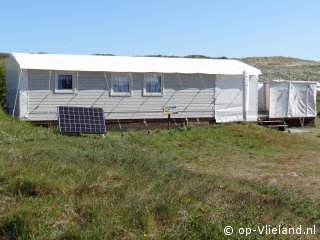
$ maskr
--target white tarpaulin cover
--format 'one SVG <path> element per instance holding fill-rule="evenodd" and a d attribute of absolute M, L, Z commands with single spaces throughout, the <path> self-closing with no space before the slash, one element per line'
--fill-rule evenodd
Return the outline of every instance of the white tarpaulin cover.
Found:
<path fill-rule="evenodd" d="M 269 117 L 272 118 L 302 117 L 314 117 L 317 115 L 316 108 L 316 91 L 317 83 L 308 81 L 282 81 L 270 81 L 269 84 L 270 103 L 269 108 Z"/>
<path fill-rule="evenodd" d="M 258 111 L 261 112 L 268 112 L 269 110 L 270 97 L 269 94 L 270 90 L 269 89 L 269 82 L 267 81 L 263 81 L 265 82 L 260 82 L 259 81 L 257 90 L 258 94 Z"/>
<path fill-rule="evenodd" d="M 86 71 L 109 72 L 148 72 L 171 73 L 181 73 L 192 74 L 196 73 L 213 74 L 242 75 L 244 70 L 249 75 L 260 75 L 261 71 L 258 69 L 236 60 L 220 59 L 201 59 L 179 58 L 135 57 L 113 56 L 76 55 L 37 54 L 13 53 L 12 55 L 20 66 L 20 69 L 56 70 L 73 71 Z"/>
<path fill-rule="evenodd" d="M 245 71 L 242 75 L 235 76 L 225 75 L 218 75 L 216 79 L 215 86 L 216 87 L 215 94 L 215 116 L 216 122 L 222 123 L 220 122 L 245 121 L 257 121 L 258 115 L 258 98 L 257 94 L 258 76 L 249 76 Z"/>
<path fill-rule="evenodd" d="M 259 80 L 258 76 L 249 76 L 249 88 L 247 93 L 248 95 L 248 108 L 246 114 L 246 121 L 257 121 L 258 115 L 258 78 Z"/>
<path fill-rule="evenodd" d="M 225 76 L 217 76 L 215 85 L 216 89 L 215 94 L 215 118 L 217 122 L 221 123 L 221 122 L 244 121 L 244 90 L 243 91 L 244 86 L 244 82 L 243 75 L 233 76 L 223 75 Z"/>
<path fill-rule="evenodd" d="M 258 111 L 266 111 L 266 103 L 265 98 L 266 100 L 265 91 L 265 87 L 263 82 L 259 82 L 258 85 Z"/>
<path fill-rule="evenodd" d="M 28 116 L 28 83 L 27 78 L 28 80 L 28 75 L 27 70 L 21 70 L 21 74 L 20 77 L 21 77 L 19 86 L 20 93 L 19 97 L 20 107 L 20 112 L 19 114 L 20 118 L 27 118 Z"/>

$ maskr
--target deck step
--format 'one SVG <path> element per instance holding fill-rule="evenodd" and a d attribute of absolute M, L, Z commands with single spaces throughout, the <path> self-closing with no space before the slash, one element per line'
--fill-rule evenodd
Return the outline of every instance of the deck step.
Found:
<path fill-rule="evenodd" d="M 278 130 L 281 131 L 287 131 L 287 127 L 289 126 L 285 123 L 285 121 L 280 119 L 276 119 L 272 120 L 268 119 L 269 120 L 264 120 L 259 122 L 259 124 L 265 127 Z"/>
<path fill-rule="evenodd" d="M 285 128 L 289 126 L 287 125 L 282 124 L 280 125 L 266 125 L 266 127 L 273 128 L 277 128 L 284 127 Z"/>
<path fill-rule="evenodd" d="M 262 123 L 282 123 L 285 121 L 281 120 L 264 120 L 266 121 L 262 121 Z"/>

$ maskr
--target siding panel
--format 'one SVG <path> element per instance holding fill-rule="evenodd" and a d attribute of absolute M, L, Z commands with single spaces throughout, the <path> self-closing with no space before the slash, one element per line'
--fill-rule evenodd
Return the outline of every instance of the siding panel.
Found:
<path fill-rule="evenodd" d="M 143 87 L 143 73 L 132 73 L 132 87 L 133 91 L 131 97 L 110 97 L 109 90 L 111 83 L 111 73 L 86 72 L 79 72 L 78 79 L 78 89 L 76 94 L 59 94 L 54 92 L 55 84 L 55 71 L 51 71 L 51 77 L 49 71 L 29 70 L 29 116 L 30 120 L 53 120 L 57 119 L 57 106 L 66 105 L 72 106 L 99 107 L 104 108 L 106 118 L 111 119 L 139 119 L 166 118 L 167 116 L 163 115 L 162 108 L 165 105 L 176 105 L 180 113 L 174 117 L 213 117 L 215 76 L 214 75 L 182 74 L 164 74 L 164 95 L 151 97 L 142 95 Z"/>

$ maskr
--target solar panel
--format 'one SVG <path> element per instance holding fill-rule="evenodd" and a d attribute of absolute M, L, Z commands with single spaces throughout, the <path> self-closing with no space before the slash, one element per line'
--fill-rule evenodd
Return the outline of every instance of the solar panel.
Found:
<path fill-rule="evenodd" d="M 71 133 L 79 133 L 100 134 L 104 134 L 106 131 L 106 127 L 105 123 L 104 112 L 102 108 L 96 108 L 76 107 L 62 106 L 58 106 L 58 112 L 59 128 L 60 132 Z"/>

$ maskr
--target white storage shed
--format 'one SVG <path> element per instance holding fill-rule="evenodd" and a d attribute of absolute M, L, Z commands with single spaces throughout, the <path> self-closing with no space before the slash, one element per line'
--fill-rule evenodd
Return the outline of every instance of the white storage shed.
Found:
<path fill-rule="evenodd" d="M 9 114 L 21 119 L 32 121 L 57 121 L 57 106 L 68 106 L 99 107 L 103 108 L 106 120 L 164 119 L 163 107 L 170 105 L 176 106 L 179 113 L 173 116 L 176 118 L 206 118 L 213 119 L 217 122 L 244 121 L 256 121 L 258 116 L 258 94 L 257 87 L 260 70 L 236 60 L 218 59 L 159 58 L 153 57 L 138 57 L 78 55 L 31 54 L 12 53 L 7 64 L 7 106 Z"/>

